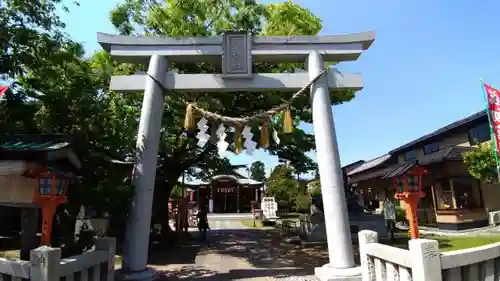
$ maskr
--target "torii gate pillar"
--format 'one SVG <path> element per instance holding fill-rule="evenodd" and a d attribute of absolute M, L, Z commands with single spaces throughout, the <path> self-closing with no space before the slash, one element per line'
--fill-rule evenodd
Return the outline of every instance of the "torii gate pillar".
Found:
<path fill-rule="evenodd" d="M 330 94 L 327 78 L 323 76 L 314 83 L 311 88 L 311 93 L 313 128 L 315 137 L 317 160 L 320 178 L 328 247 L 329 257 L 329 263 L 319 268 L 315 268 L 315 275 L 321 280 L 353 280 L 353 278 L 361 277 L 361 268 L 355 266 L 352 248 L 352 242 L 348 217 L 342 172 L 332 110 Z M 317 50 L 309 53 L 308 62 L 308 70 L 310 79 L 316 77 L 324 68 L 324 60 Z"/>
<path fill-rule="evenodd" d="M 136 144 L 136 157 L 132 177 L 135 188 L 133 200 L 126 227 L 126 238 L 124 248 L 123 269 L 127 274 L 127 279 L 124 275 L 122 279 L 127 280 L 154 280 L 156 274 L 153 270 L 147 269 L 147 265 L 152 212 L 152 205 L 154 193 L 155 179 L 163 113 L 164 111 L 164 90 L 154 81 L 161 79 L 168 70 L 167 58 L 163 56 L 153 55 L 151 57 L 148 69 L 148 77 L 146 81 L 145 86 L 138 132 Z M 118 273 L 118 278 L 122 277 Z M 128 274 L 132 272 L 137 274 Z"/>
<path fill-rule="evenodd" d="M 144 91 L 144 95 L 137 143 L 138 151 L 134 171 L 135 194 L 128 224 L 124 259 L 125 271 L 118 275 L 121 280 L 155 280 L 154 271 L 147 268 L 148 245 L 157 156 L 164 100 L 163 89 L 187 92 L 287 91 L 294 92 L 306 85 L 324 69 L 324 61 L 355 61 L 374 41 L 376 35 L 372 32 L 344 35 L 320 36 L 261 37 L 235 32 L 219 37 L 182 38 L 98 35 L 98 41 L 112 56 L 124 62 L 149 64 L 148 73 L 125 76 L 112 76 L 110 90 L 125 92 Z M 345 199 L 343 180 L 331 106 L 330 90 L 358 90 L 362 88 L 361 75 L 344 73 L 332 69 L 318 79 L 311 87 L 313 122 L 324 207 L 327 239 L 329 251 L 329 263 L 315 270 L 316 276 L 321 280 L 361 280 L 361 269 L 354 264 L 349 224 Z M 179 74 L 167 72 L 167 59 L 174 63 L 206 61 L 212 63 L 222 60 L 222 74 Z M 308 73 L 252 73 L 252 60 L 263 62 L 303 62 L 308 59 Z"/>

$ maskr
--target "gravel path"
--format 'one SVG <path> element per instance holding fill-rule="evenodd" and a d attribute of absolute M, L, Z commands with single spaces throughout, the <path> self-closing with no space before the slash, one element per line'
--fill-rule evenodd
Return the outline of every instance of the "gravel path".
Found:
<path fill-rule="evenodd" d="M 151 266 L 162 272 L 163 280 L 223 281 L 227 280 L 254 281 L 274 280 L 287 281 L 317 281 L 312 275 L 314 266 L 324 265 L 324 257 L 320 257 L 314 261 L 315 265 L 311 265 L 311 260 L 304 260 L 309 254 L 293 247 L 281 245 L 279 235 L 274 231 L 267 231 L 250 229 L 241 224 L 239 220 L 223 218 L 210 218 L 211 231 L 208 232 L 208 242 L 203 244 L 195 244 L 176 249 L 174 253 L 168 253 L 169 257 L 157 262 L 150 260 Z M 196 232 L 190 233 L 196 238 Z"/>

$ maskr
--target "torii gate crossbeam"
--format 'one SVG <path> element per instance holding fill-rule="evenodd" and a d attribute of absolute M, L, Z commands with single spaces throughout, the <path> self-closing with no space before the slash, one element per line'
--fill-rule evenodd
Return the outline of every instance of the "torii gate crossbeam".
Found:
<path fill-rule="evenodd" d="M 375 40 L 375 32 L 326 36 L 260 37 L 240 32 L 227 32 L 221 37 L 187 37 L 181 38 L 130 36 L 117 36 L 98 33 L 98 40 L 102 47 L 116 59 L 123 62 L 143 63 L 149 66 L 146 74 L 112 77 L 110 89 L 125 92 L 144 91 L 144 95 L 137 141 L 138 155 L 134 167 L 134 177 L 135 193 L 129 220 L 127 224 L 123 279 L 130 280 L 154 280 L 154 272 L 147 268 L 147 259 L 156 166 L 162 116 L 164 109 L 164 89 L 205 92 L 222 91 L 228 92 L 243 91 L 294 91 L 306 85 L 325 69 L 325 61 L 339 62 L 356 60 Z M 352 243 L 345 199 L 343 180 L 332 112 L 330 90 L 358 90 L 362 88 L 361 75 L 344 73 L 329 68 L 327 75 L 321 76 L 311 87 L 312 112 L 318 163 L 322 192 L 330 263 L 315 269 L 317 277 L 321 280 L 359 280 L 362 270 L 354 265 Z M 307 62 L 308 73 L 252 74 L 253 61 L 268 62 Z M 169 63 L 203 61 L 220 64 L 222 74 L 180 74 L 168 72 Z"/>

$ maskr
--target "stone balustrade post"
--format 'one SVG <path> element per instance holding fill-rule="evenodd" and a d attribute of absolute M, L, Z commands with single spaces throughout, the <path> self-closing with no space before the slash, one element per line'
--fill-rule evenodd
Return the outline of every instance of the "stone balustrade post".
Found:
<path fill-rule="evenodd" d="M 439 246 L 438 242 L 434 240 L 422 239 L 413 239 L 409 241 L 409 249 L 411 257 L 412 273 L 412 281 L 442 281 L 441 263 Z"/>
<path fill-rule="evenodd" d="M 30 281 L 50 281 L 59 280 L 60 276 L 60 272 L 61 250 L 58 248 L 53 248 L 46 246 L 42 246 L 35 249 L 30 252 Z"/>

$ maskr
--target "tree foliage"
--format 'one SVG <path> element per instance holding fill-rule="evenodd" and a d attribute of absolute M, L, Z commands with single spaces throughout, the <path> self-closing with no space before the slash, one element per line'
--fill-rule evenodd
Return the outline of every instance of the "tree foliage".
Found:
<path fill-rule="evenodd" d="M 311 189 L 311 196 L 315 197 L 320 196 L 321 196 L 322 192 L 321 191 L 321 185 L 319 180 L 315 180 L 315 181 L 310 183 Z"/>
<path fill-rule="evenodd" d="M 95 156 L 105 152 L 119 157 L 133 151 L 133 136 L 128 133 L 136 131 L 135 121 L 137 114 L 128 112 L 131 106 L 123 106 L 113 93 L 107 93 L 109 74 L 104 73 L 105 68 L 95 64 L 98 60 L 85 58 L 82 46 L 63 31 L 65 26 L 56 13 L 59 8 L 68 11 L 59 0 L 38 0 L 28 1 L 4 0 L 0 6 L 0 53 L 0 78 L 11 85 L 0 101 L 0 135 L 57 133 L 71 135 L 75 141 L 74 149 L 83 164 L 79 179 L 68 191 L 69 203 L 64 206 L 73 218 L 78 214 L 80 205 L 93 206 L 99 214 L 108 213 L 113 214 L 111 222 L 112 230 L 121 227 L 126 215 L 125 209 L 132 190 L 123 177 L 130 172 L 111 167 L 104 161 L 97 161 Z M 108 69 L 113 66 L 108 59 L 104 64 Z M 121 234 L 117 232 L 109 235 Z"/>
<path fill-rule="evenodd" d="M 478 148 L 472 151 L 464 153 L 463 158 L 464 163 L 467 165 L 469 173 L 474 177 L 480 180 L 491 183 L 498 182 L 496 163 L 494 152 L 491 142 L 480 144 Z"/>
<path fill-rule="evenodd" d="M 294 173 L 294 169 L 290 166 L 285 164 L 280 164 L 275 167 L 272 171 L 268 179 L 268 194 L 277 198 L 281 202 L 286 202 L 288 206 L 292 206 L 295 210 L 300 211 L 304 211 L 304 206 L 309 204 L 309 198 L 302 189 L 298 181 L 293 178 Z"/>
<path fill-rule="evenodd" d="M 303 194 L 299 193 L 295 198 L 294 203 L 295 203 L 294 207 L 294 211 L 296 212 L 303 213 L 307 213 L 309 210 L 311 203 L 311 197 L 307 194 Z"/>
<path fill-rule="evenodd" d="M 266 176 L 265 165 L 262 161 L 256 161 L 252 163 L 250 169 L 251 179 L 257 180 L 258 181 L 262 181 L 262 182 L 266 180 Z"/>
<path fill-rule="evenodd" d="M 299 189 L 299 185 L 297 181 L 293 178 L 293 169 L 290 165 L 283 164 L 275 166 L 268 178 L 268 186 L 267 192 L 272 196 L 276 197 L 280 201 L 286 201 L 289 206 L 293 206 L 295 202 L 296 197 L 300 194 Z"/>
<path fill-rule="evenodd" d="M 268 181 L 270 182 L 277 179 L 284 178 L 291 178 L 293 177 L 294 169 L 290 165 L 284 164 L 278 164 L 280 165 L 276 165 L 272 170 L 269 176 Z"/>
<path fill-rule="evenodd" d="M 294 199 L 298 194 L 298 190 L 297 181 L 291 178 L 279 178 L 269 182 L 268 187 L 268 193 L 273 196 L 280 200 L 284 200 L 290 203 L 292 203 Z"/>

